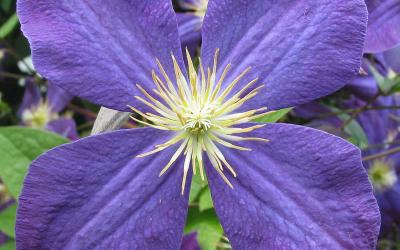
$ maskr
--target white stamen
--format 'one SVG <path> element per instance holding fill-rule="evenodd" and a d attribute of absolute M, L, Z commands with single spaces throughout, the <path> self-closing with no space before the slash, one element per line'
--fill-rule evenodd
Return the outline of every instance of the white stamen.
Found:
<path fill-rule="evenodd" d="M 225 101 L 239 81 L 249 72 L 250 67 L 246 69 L 229 84 L 223 84 L 232 65 L 228 64 L 224 69 L 219 79 L 217 79 L 217 71 L 219 50 L 217 49 L 214 56 L 213 67 L 205 70 L 200 58 L 199 65 L 200 74 L 197 74 L 192 60 L 187 50 L 187 56 L 189 76 L 185 77 L 175 57 L 171 55 L 175 74 L 176 84 L 174 84 L 168 76 L 160 61 L 155 60 L 163 77 L 164 81 L 152 70 L 152 77 L 156 88 L 152 91 L 157 95 L 158 99 L 153 96 L 141 86 L 136 85 L 145 98 L 138 96 L 134 97 L 152 109 L 156 113 L 144 113 L 133 107 L 129 107 L 135 112 L 143 117 L 145 122 L 131 115 L 132 119 L 144 125 L 163 130 L 176 131 L 174 136 L 166 142 L 156 146 L 154 150 L 136 156 L 143 157 L 154 154 L 180 142 L 180 145 L 167 164 L 160 172 L 161 177 L 175 162 L 183 153 L 184 159 L 182 189 L 182 195 L 185 188 L 187 175 L 191 165 L 193 174 L 197 174 L 197 167 L 203 181 L 204 179 L 203 151 L 205 152 L 214 168 L 228 185 L 233 188 L 232 184 L 223 172 L 224 168 L 228 169 L 233 178 L 237 175 L 234 169 L 228 162 L 217 145 L 238 150 L 248 151 L 252 149 L 236 145 L 230 142 L 251 141 L 269 142 L 266 138 L 242 137 L 232 134 L 246 133 L 265 126 L 259 125 L 241 128 L 232 126 L 248 122 L 270 112 L 262 113 L 266 108 L 256 109 L 238 113 L 231 113 L 258 94 L 261 86 L 248 90 L 258 80 L 253 79 L 236 93 L 232 95 Z M 242 95 L 246 90 L 250 91 L 242 97 Z"/>

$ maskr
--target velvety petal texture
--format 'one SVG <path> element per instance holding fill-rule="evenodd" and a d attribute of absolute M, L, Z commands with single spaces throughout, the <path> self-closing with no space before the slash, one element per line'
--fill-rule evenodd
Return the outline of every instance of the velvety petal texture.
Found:
<path fill-rule="evenodd" d="M 252 152 L 236 151 L 224 151 L 228 160 L 237 172 L 237 178 L 227 176 L 235 188 L 230 189 L 211 166 L 206 169 L 216 211 L 224 229 L 234 249 L 374 249 L 379 231 L 380 219 L 379 210 L 366 173 L 362 165 L 359 150 L 349 143 L 339 138 L 317 130 L 289 124 L 269 124 L 263 128 L 252 132 L 250 136 L 270 139 L 270 143 L 244 143 L 243 145 L 252 148 Z"/>
<path fill-rule="evenodd" d="M 273 109 L 288 107 L 309 101 L 336 91 L 353 78 L 359 70 L 367 23 L 367 10 L 363 0 L 344 1 L 340 0 L 323 0 L 319 1 L 309 0 L 302 1 L 284 0 L 280 1 L 252 0 L 248 1 L 226 0 L 210 0 L 202 29 L 202 59 L 207 66 L 212 64 L 212 58 L 216 49 L 220 49 L 220 62 L 219 71 L 220 75 L 227 63 L 232 63 L 232 69 L 226 82 L 227 83 L 248 67 L 253 67 L 247 77 L 236 86 L 238 90 L 251 79 L 259 76 L 259 84 L 266 84 L 265 89 L 250 102 L 247 106 L 266 106 Z"/>
<path fill-rule="evenodd" d="M 123 0 L 119 1 L 109 0 L 100 1 L 62 0 L 57 1 L 49 0 L 32 1 L 28 0 L 18 0 L 17 10 L 21 23 L 21 27 L 31 46 L 33 62 L 37 71 L 52 82 L 62 87 L 75 96 L 85 98 L 95 103 L 111 108 L 126 111 L 128 103 L 141 109 L 141 104 L 135 102 L 133 97 L 139 92 L 135 85 L 139 83 L 145 86 L 152 86 L 151 70 L 156 68 L 155 58 L 159 58 L 169 73 L 173 70 L 170 53 L 174 53 L 181 65 L 183 64 L 176 19 L 170 0 L 153 0 L 149 1 L 135 0 Z"/>
<path fill-rule="evenodd" d="M 400 44 L 400 0 L 366 0 L 367 5 L 369 14 L 367 35 L 365 47 L 365 53 L 375 53 L 384 51 L 392 48 Z"/>
<path fill-rule="evenodd" d="M 189 185 L 187 186 L 185 195 L 181 195 L 182 165 L 179 161 L 164 176 L 158 177 L 159 173 L 169 160 L 172 150 L 167 150 L 150 157 L 138 158 L 134 156 L 152 150 L 154 145 L 168 140 L 170 134 L 162 131 L 143 128 L 139 129 L 123 130 L 89 137 L 54 149 L 46 153 L 33 162 L 27 175 L 19 202 L 16 227 L 17 249 L 179 249 L 186 217 Z"/>

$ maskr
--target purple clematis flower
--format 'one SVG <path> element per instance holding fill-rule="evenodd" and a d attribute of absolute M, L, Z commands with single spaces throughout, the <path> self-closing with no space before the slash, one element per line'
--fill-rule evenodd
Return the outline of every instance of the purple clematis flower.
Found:
<path fill-rule="evenodd" d="M 395 47 L 400 44 L 400 0 L 366 0 L 366 2 L 369 14 L 368 27 L 365 48 L 365 53 L 375 53 L 382 52 Z"/>
<path fill-rule="evenodd" d="M 24 125 L 34 128 L 45 129 L 59 134 L 73 140 L 79 139 L 78 138 L 75 121 L 71 118 L 63 117 L 59 117 L 59 112 L 61 112 L 71 100 L 72 96 L 56 85 L 48 83 L 47 98 L 42 98 L 39 87 L 32 78 L 27 78 L 25 82 L 26 83 L 25 92 L 22 103 L 19 109 L 18 113 Z"/>
<path fill-rule="evenodd" d="M 370 178 L 374 186 L 374 192 L 380 208 L 382 217 L 381 237 L 385 236 L 392 231 L 394 225 L 400 227 L 400 153 L 391 154 L 391 155 L 373 160 L 364 161 L 364 165 L 368 170 Z M 392 149 L 396 147 L 396 143 L 392 143 L 400 140 L 400 110 L 372 110 L 361 113 L 356 119 L 366 133 L 371 148 L 362 151 L 364 157 L 380 153 Z M 394 95 L 395 96 L 381 97 L 373 104 L 376 106 L 400 106 L 400 96 Z M 348 107 L 357 108 L 365 105 L 365 102 L 354 97 L 348 104 L 347 102 Z"/>
<path fill-rule="evenodd" d="M 115 131 L 85 138 L 53 149 L 33 162 L 25 181 L 19 204 L 16 229 L 16 240 L 18 249 L 62 248 L 72 249 L 179 249 L 186 217 L 191 176 L 196 173 L 208 179 L 217 215 L 234 249 L 296 248 L 319 248 L 340 249 L 345 248 L 374 249 L 379 229 L 379 211 L 357 148 L 337 137 L 309 128 L 287 124 L 255 124 L 250 121 L 263 114 L 265 107 L 277 109 L 304 103 L 339 89 L 358 72 L 363 49 L 367 13 L 363 0 L 346 1 L 332 0 L 315 1 L 213 0 L 209 2 L 202 29 L 202 48 L 198 73 L 187 55 L 188 74 L 183 61 L 176 17 L 169 0 L 80 1 L 19 0 L 18 12 L 23 30 L 31 45 L 35 67 L 45 77 L 76 95 L 107 107 L 124 111 L 132 109 L 147 120 L 134 119 L 149 127 Z"/>
<path fill-rule="evenodd" d="M 400 153 L 396 153 L 388 156 L 379 158 L 372 160 L 367 160 L 362 163 L 367 170 L 374 187 L 374 193 L 377 199 L 381 211 L 382 221 L 380 236 L 381 238 L 385 237 L 392 232 L 393 226 L 400 227 Z M 365 111 L 359 114 L 356 119 L 367 136 L 369 147 L 362 150 L 363 157 L 373 156 L 395 148 L 400 138 L 400 110 L 385 110 L 373 110 Z M 349 136 L 338 130 L 342 122 L 339 117 L 332 117 L 321 119 L 315 119 L 323 115 L 332 111 L 317 103 L 310 103 L 296 108 L 296 115 L 308 119 L 314 119 L 309 125 L 308 126 L 321 129 L 341 136 L 345 138 Z M 400 96 L 396 95 L 391 96 L 380 97 L 373 103 L 373 107 L 379 107 L 400 106 Z M 347 109 L 349 108 L 356 109 L 365 106 L 366 102 L 360 99 L 354 97 L 346 102 L 343 108 Z"/>

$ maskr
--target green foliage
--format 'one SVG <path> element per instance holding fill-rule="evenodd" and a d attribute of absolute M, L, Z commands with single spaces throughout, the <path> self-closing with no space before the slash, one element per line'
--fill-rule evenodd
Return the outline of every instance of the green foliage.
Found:
<path fill-rule="evenodd" d="M 274 123 L 278 121 L 282 118 L 293 109 L 291 108 L 287 108 L 278 110 L 274 111 L 270 111 L 272 112 L 264 116 L 254 120 L 255 122 L 268 123 Z"/>
<path fill-rule="evenodd" d="M 362 149 L 368 147 L 369 144 L 367 136 L 365 132 L 359 123 L 354 119 L 352 119 L 351 122 L 344 127 L 344 131 L 351 137 L 347 139 L 355 145 L 361 148 Z M 339 115 L 339 118 L 343 120 L 344 122 L 351 118 L 350 117 L 350 116 L 346 114 L 343 114 Z"/>
<path fill-rule="evenodd" d="M 352 119 L 351 117 L 350 115 L 345 113 L 338 114 L 338 116 L 345 124 L 348 120 L 352 120 L 344 127 L 344 132 L 351 137 L 347 138 L 350 142 L 359 147 L 362 149 L 368 147 L 369 143 L 367 136 L 364 130 L 361 126 L 357 121 L 356 119 Z M 340 109 L 333 107 L 328 107 L 334 112 L 340 113 Z"/>
<path fill-rule="evenodd" d="M 15 250 L 16 248 L 15 242 L 14 241 L 10 241 L 6 243 L 5 244 L 0 246 L 0 250 Z"/>
<path fill-rule="evenodd" d="M 23 180 L 26 174 L 28 168 L 32 161 L 44 152 L 58 145 L 68 142 L 66 138 L 60 136 L 46 131 L 20 127 L 2 127 L 0 130 L 0 176 L 6 186 L 14 198 L 18 197 L 22 187 Z"/>
<path fill-rule="evenodd" d="M 5 38 L 14 31 L 14 30 L 17 26 L 19 22 L 17 15 L 14 13 L 5 23 L 0 26 L 0 38 L 4 39 Z"/>
<path fill-rule="evenodd" d="M 202 191 L 199 198 L 199 207 L 200 211 L 202 211 L 213 208 L 213 203 L 209 187 L 207 185 Z"/>
<path fill-rule="evenodd" d="M 189 208 L 186 228 L 185 229 L 185 233 L 197 232 L 197 238 L 200 245 L 203 250 L 213 250 L 217 249 L 217 246 L 221 240 L 223 235 L 223 230 L 215 213 L 213 209 L 208 209 L 201 212 L 197 207 Z"/>
<path fill-rule="evenodd" d="M 13 238 L 15 238 L 15 234 L 14 230 L 15 224 L 16 215 L 17 205 L 15 204 L 13 204 L 6 209 L 0 213 L 0 231 L 4 232 L 7 235 Z"/>
<path fill-rule="evenodd" d="M 392 93 L 400 92 L 400 76 L 396 74 L 393 70 L 389 69 L 387 77 L 385 77 L 379 73 L 377 69 L 373 67 L 370 67 L 373 76 L 377 82 L 380 90 L 382 94 L 387 95 L 394 94 Z"/>
<path fill-rule="evenodd" d="M 8 104 L 3 101 L 2 100 L 2 94 L 0 91 L 0 119 L 6 116 L 11 113 L 11 109 Z"/>
<path fill-rule="evenodd" d="M 9 12 L 11 9 L 12 5 L 14 1 L 12 0 L 1 0 L 0 3 L 0 8 L 5 12 Z"/>
<path fill-rule="evenodd" d="M 189 203 L 193 203 L 196 199 L 198 199 L 201 192 L 207 185 L 207 181 L 202 181 L 200 176 L 199 174 L 192 176 L 191 191 L 190 189 Z"/>

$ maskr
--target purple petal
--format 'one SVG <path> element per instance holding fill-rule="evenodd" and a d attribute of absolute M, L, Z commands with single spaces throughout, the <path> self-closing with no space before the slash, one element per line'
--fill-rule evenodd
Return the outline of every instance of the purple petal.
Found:
<path fill-rule="evenodd" d="M 220 49 L 219 74 L 228 63 L 232 63 L 232 68 L 229 79 L 224 82 L 228 83 L 248 66 L 253 67 L 247 78 L 237 85 L 237 89 L 241 89 L 249 80 L 259 76 L 259 84 L 266 84 L 265 90 L 253 99 L 248 105 L 257 107 L 264 106 L 275 109 L 301 104 L 336 91 L 353 78 L 359 70 L 366 28 L 367 14 L 364 1 L 360 0 L 349 1 L 335 0 L 313 1 L 315 0 L 295 1 L 290 0 L 278 1 L 253 0 L 249 1 L 224 0 L 210 0 L 202 28 L 203 36 L 202 58 L 206 65 L 211 65 L 212 58 L 216 49 Z"/>
<path fill-rule="evenodd" d="M 234 249 L 374 249 L 376 245 L 380 222 L 379 210 L 366 173 L 362 165 L 359 150 L 349 143 L 339 138 L 317 130 L 289 124 L 268 124 L 264 128 L 251 132 L 249 136 L 271 139 L 269 143 L 250 142 L 243 145 L 252 148 L 251 152 L 238 151 L 226 153 L 227 159 L 237 172 L 237 178 L 228 177 L 235 188 L 230 189 L 219 176 L 215 170 L 210 168 L 206 169 L 215 208 L 224 229 Z"/>
<path fill-rule="evenodd" d="M 54 84 L 49 83 L 48 85 L 47 94 L 47 98 L 50 106 L 53 112 L 58 113 L 62 111 L 69 103 L 72 100 L 73 96 L 72 96 L 67 92 L 63 89 Z"/>
<path fill-rule="evenodd" d="M 7 235 L 6 235 L 1 232 L 0 233 L 0 247 L 8 241 L 8 239 Z"/>
<path fill-rule="evenodd" d="M 390 50 L 383 52 L 383 56 L 386 64 L 387 66 L 388 67 L 393 70 L 399 74 L 400 74 L 400 46 L 398 46 Z"/>
<path fill-rule="evenodd" d="M 191 233 L 189 234 L 184 236 L 182 241 L 181 248 L 179 249 L 184 250 L 201 250 L 201 249 L 198 243 L 197 238 L 197 233 Z"/>
<path fill-rule="evenodd" d="M 381 211 L 382 217 L 381 235 L 383 236 L 389 233 L 393 230 L 393 225 L 400 225 L 400 182 L 398 181 L 395 186 L 388 190 L 383 193 L 376 195 L 379 206 Z"/>
<path fill-rule="evenodd" d="M 369 100 L 375 96 L 378 92 L 379 90 L 378 85 L 376 81 L 373 76 L 367 75 L 369 76 L 358 76 L 356 77 L 348 84 L 346 86 L 353 94 L 360 98 L 364 100 Z"/>
<path fill-rule="evenodd" d="M 384 51 L 392 48 L 400 44 L 400 1 L 396 0 L 366 0 L 366 2 L 369 14 L 367 35 L 365 47 L 365 53 L 375 53 Z"/>
<path fill-rule="evenodd" d="M 18 116 L 22 116 L 22 113 L 26 110 L 39 104 L 41 99 L 41 95 L 40 90 L 38 86 L 35 82 L 33 78 L 27 77 L 25 80 L 25 90 L 22 102 L 19 108 L 18 112 Z"/>
<path fill-rule="evenodd" d="M 136 155 L 152 150 L 155 145 L 170 139 L 170 133 L 152 129 L 143 128 L 117 131 L 89 137 L 56 148 L 39 157 L 31 166 L 25 181 L 17 212 L 16 233 L 17 249 L 179 249 L 186 217 L 189 185 L 187 185 L 185 195 L 181 196 L 182 167 L 180 161 L 162 176 L 158 176 L 161 170 L 167 163 L 173 151 L 168 150 L 143 158 L 135 158 Z"/>
<path fill-rule="evenodd" d="M 46 129 L 53 132 L 61 135 L 71 140 L 76 140 L 79 138 L 77 130 L 75 121 L 73 119 L 67 118 L 62 118 L 55 120 L 51 121 L 46 125 Z"/>
<path fill-rule="evenodd" d="M 108 0 L 102 1 L 61 0 L 57 1 L 47 0 L 33 2 L 29 0 L 19 0 L 17 9 L 23 31 L 31 45 L 33 61 L 38 72 L 55 84 L 59 85 L 73 95 L 81 97 L 110 108 L 121 110 L 127 110 L 126 104 L 134 105 L 141 110 L 143 104 L 135 103 L 133 96 L 139 93 L 134 84 L 140 83 L 145 86 L 152 86 L 151 70 L 156 68 L 155 59 L 159 58 L 169 74 L 173 70 L 170 53 L 174 53 L 181 65 L 183 64 L 178 32 L 175 15 L 170 0 L 141 1 L 143 0 L 117 1 Z"/>
<path fill-rule="evenodd" d="M 199 46 L 201 41 L 201 31 L 202 19 L 199 17 L 193 14 L 189 13 L 185 14 L 177 13 L 177 17 L 179 33 L 183 49 L 188 48 L 189 51 L 191 55 L 195 55 L 196 50 Z"/>

